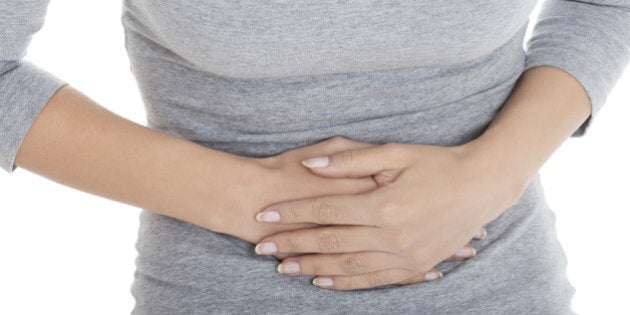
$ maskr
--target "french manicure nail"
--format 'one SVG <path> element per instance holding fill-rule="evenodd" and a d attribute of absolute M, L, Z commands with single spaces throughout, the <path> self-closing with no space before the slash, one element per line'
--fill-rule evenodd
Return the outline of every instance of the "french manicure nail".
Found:
<path fill-rule="evenodd" d="M 267 211 L 259 213 L 256 216 L 257 221 L 264 222 L 277 222 L 280 220 L 280 216 L 278 212 L 274 211 Z"/>
<path fill-rule="evenodd" d="M 487 232 L 486 229 L 482 229 L 480 230 L 479 230 L 475 236 L 475 238 L 479 239 L 483 239 L 487 236 Z"/>
<path fill-rule="evenodd" d="M 300 267 L 298 263 L 296 262 L 286 262 L 278 265 L 278 272 L 284 274 L 292 274 L 299 273 L 300 271 Z"/>
<path fill-rule="evenodd" d="M 302 164 L 307 167 L 311 168 L 318 167 L 325 167 L 329 164 L 329 160 L 328 156 L 324 156 L 322 157 L 317 157 L 309 159 L 302 161 Z"/>
<path fill-rule="evenodd" d="M 271 242 L 264 242 L 266 243 L 261 243 L 257 245 L 256 244 L 255 250 L 256 254 L 262 255 L 265 254 L 272 254 L 277 252 L 277 248 L 275 244 Z"/>
<path fill-rule="evenodd" d="M 476 254 L 476 250 L 472 247 L 465 247 L 458 249 L 455 254 L 455 257 L 460 258 L 466 258 L 474 256 Z"/>
<path fill-rule="evenodd" d="M 436 280 L 437 279 L 443 277 L 443 274 L 439 271 L 431 271 L 425 274 L 425 280 L 428 281 Z"/>
<path fill-rule="evenodd" d="M 329 287 L 333 285 L 333 281 L 331 278 L 327 278 L 320 277 L 313 279 L 313 285 L 320 287 Z"/>

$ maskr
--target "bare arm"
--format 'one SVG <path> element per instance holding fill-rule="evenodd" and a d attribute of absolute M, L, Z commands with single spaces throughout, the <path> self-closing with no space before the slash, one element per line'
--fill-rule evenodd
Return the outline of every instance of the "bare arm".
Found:
<path fill-rule="evenodd" d="M 226 181 L 238 181 L 237 170 L 252 165 L 243 158 L 203 147 L 192 142 L 162 133 L 140 125 L 116 115 L 102 107 L 75 89 L 66 85 L 57 91 L 44 108 L 28 133 L 17 154 L 16 165 L 63 184 L 94 194 L 209 227 L 213 226 L 211 216 L 203 213 L 203 205 L 199 204 L 199 196 L 215 194 L 226 187 Z M 201 180 L 200 174 L 213 174 Z M 217 198 L 213 198 L 213 203 L 222 202 Z"/>
<path fill-rule="evenodd" d="M 282 200 L 334 193 L 355 193 L 375 188 L 372 178 L 358 179 L 326 179 L 313 175 L 301 166 L 300 161 L 314 151 L 334 152 L 343 149 L 365 147 L 371 144 L 328 141 L 262 159 L 244 157 L 215 150 L 140 125 L 113 114 L 70 86 L 64 86 L 56 92 L 46 105 L 30 129 L 17 154 L 16 165 L 60 183 L 84 191 L 179 219 L 218 232 L 226 233 L 253 242 L 265 235 L 283 230 L 311 225 L 298 225 L 279 227 L 260 224 L 253 217 L 266 204 Z"/>
<path fill-rule="evenodd" d="M 475 140 L 465 145 L 469 149 L 476 151 L 481 158 L 475 162 L 481 165 L 490 163 L 487 168 L 502 174 L 507 174 L 514 179 L 518 194 L 551 155 L 591 114 L 591 106 L 588 95 L 580 83 L 568 73 L 558 68 L 547 66 L 539 66 L 524 72 L 507 102 L 483 134 Z"/>

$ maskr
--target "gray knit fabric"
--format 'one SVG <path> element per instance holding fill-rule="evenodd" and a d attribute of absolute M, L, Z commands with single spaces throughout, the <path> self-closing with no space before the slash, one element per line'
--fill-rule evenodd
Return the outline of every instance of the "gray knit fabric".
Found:
<path fill-rule="evenodd" d="M 318 1 L 162 0 L 125 0 L 122 7 L 127 51 L 147 110 L 149 126 L 212 148 L 244 156 L 263 157 L 339 135 L 361 141 L 453 145 L 469 141 L 480 135 L 508 97 L 519 75 L 527 68 L 548 64 L 568 71 L 586 87 L 595 115 L 626 65 L 630 52 L 630 1 L 547 1 L 525 52 L 522 41 L 535 0 L 381 1 L 322 0 Z M 251 243 L 143 210 L 137 245 L 136 275 L 132 290 L 136 303 L 133 314 L 282 313 L 307 313 L 514 314 L 571 314 L 570 303 L 574 290 L 567 280 L 565 255 L 556 237 L 554 215 L 546 203 L 538 175 L 516 204 L 487 226 L 488 238 L 472 241 L 479 254 L 470 260 L 438 264 L 445 277 L 436 281 L 400 287 L 388 286 L 374 289 L 342 292 L 323 290 L 309 284 L 310 277 L 293 277 L 277 274 L 275 258 L 255 256 Z M 48 0 L 4 0 L 0 8 L 0 166 L 10 173 L 18 146 L 47 99 L 65 82 L 22 59 L 31 36 L 42 26 Z M 581 136 L 588 127 L 586 122 L 573 136 Z"/>

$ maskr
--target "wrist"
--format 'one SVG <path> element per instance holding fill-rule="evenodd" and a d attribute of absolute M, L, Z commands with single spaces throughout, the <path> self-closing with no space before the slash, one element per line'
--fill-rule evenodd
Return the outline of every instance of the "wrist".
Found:
<path fill-rule="evenodd" d="M 235 216 L 239 211 L 245 198 L 251 196 L 251 180 L 263 177 L 263 167 L 253 159 L 203 147 L 193 143 L 185 143 L 180 152 L 185 152 L 182 162 L 175 168 L 171 168 L 165 176 L 168 180 L 172 190 L 173 194 L 158 197 L 164 201 L 163 205 L 169 204 L 168 208 L 164 208 L 163 214 L 197 225 L 215 232 L 224 233 L 232 230 L 235 223 L 242 222 L 242 218 Z"/>
<path fill-rule="evenodd" d="M 512 93 L 496 116 L 480 137 L 461 146 L 461 150 L 479 163 L 486 163 L 489 171 L 496 173 L 495 176 L 502 178 L 518 192 L 522 192 L 533 177 L 553 153 L 590 115 L 590 102 L 587 94 L 578 81 L 569 74 L 558 68 L 542 66 L 533 68 L 523 73 Z"/>
<path fill-rule="evenodd" d="M 511 204 L 515 203 L 520 197 L 530 181 L 537 172 L 537 168 L 529 163 L 528 159 L 522 159 L 514 148 L 481 136 L 473 141 L 454 147 L 464 162 L 466 168 L 471 170 L 479 180 L 493 186 L 496 192 L 501 192 L 499 196 L 503 197 L 506 203 Z"/>

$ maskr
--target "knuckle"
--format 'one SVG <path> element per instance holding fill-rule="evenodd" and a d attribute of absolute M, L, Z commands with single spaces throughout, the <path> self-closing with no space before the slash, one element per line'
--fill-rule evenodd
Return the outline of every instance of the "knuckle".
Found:
<path fill-rule="evenodd" d="M 286 158 L 286 154 L 291 151 L 288 151 L 278 155 L 260 158 L 256 159 L 257 162 L 264 167 L 265 167 L 272 170 L 276 170 L 281 169 L 281 166 L 285 164 Z"/>
<path fill-rule="evenodd" d="M 337 135 L 330 139 L 333 144 L 342 144 L 346 142 L 348 140 L 345 137 Z"/>
<path fill-rule="evenodd" d="M 387 200 L 383 202 L 382 201 L 377 210 L 377 218 L 382 222 L 388 225 L 392 225 L 397 223 L 399 216 L 399 207 L 395 200 Z"/>
<path fill-rule="evenodd" d="M 340 248 L 340 244 L 338 236 L 336 234 L 326 233 L 319 238 L 318 246 L 319 244 L 319 249 L 325 252 L 331 252 L 336 251 Z"/>
<path fill-rule="evenodd" d="M 292 207 L 288 208 L 283 211 L 282 212 L 283 219 L 286 221 L 294 221 L 298 219 L 298 213 L 295 207 Z"/>
<path fill-rule="evenodd" d="M 314 275 L 321 275 L 323 271 L 320 264 L 316 262 L 312 262 L 311 264 L 308 264 L 310 273 Z"/>
<path fill-rule="evenodd" d="M 410 246 L 411 244 L 411 239 L 409 235 L 403 231 L 397 230 L 391 235 L 391 237 L 390 242 L 392 246 L 400 251 L 404 250 Z"/>
<path fill-rule="evenodd" d="M 348 168 L 352 168 L 354 161 L 354 155 L 353 151 L 345 151 L 340 154 L 340 162 L 342 166 Z"/>
<path fill-rule="evenodd" d="M 285 239 L 284 244 L 286 249 L 285 252 L 298 252 L 299 248 L 299 245 L 297 241 L 292 237 L 289 237 Z"/>
<path fill-rule="evenodd" d="M 409 260 L 401 264 L 401 269 L 403 269 L 411 276 L 418 273 L 418 272 L 422 272 L 424 269 L 421 268 L 419 264 L 412 259 Z"/>
<path fill-rule="evenodd" d="M 397 175 L 397 172 L 392 170 L 384 170 L 373 176 L 374 180 L 379 184 L 383 184 L 391 182 L 396 179 Z"/>
<path fill-rule="evenodd" d="M 399 143 L 393 142 L 389 142 L 391 143 L 385 143 L 382 148 L 389 154 L 393 157 L 399 156 L 400 152 L 401 154 L 402 145 Z"/>
<path fill-rule="evenodd" d="M 344 290 L 349 290 L 354 289 L 357 287 L 355 279 L 356 278 L 351 276 L 349 277 L 339 277 L 341 278 L 340 281 L 335 282 L 338 287 Z"/>
<path fill-rule="evenodd" d="M 407 152 L 405 152 L 405 148 L 406 144 L 402 143 L 398 143 L 392 142 L 393 143 L 388 143 L 384 144 L 382 148 L 383 148 L 385 154 L 390 161 L 395 161 L 395 164 L 400 164 L 406 161 L 406 156 Z"/>
<path fill-rule="evenodd" d="M 379 286 L 383 284 L 385 279 L 384 278 L 381 274 L 377 273 L 371 273 L 367 275 L 367 284 L 371 287 L 375 287 Z"/>
<path fill-rule="evenodd" d="M 351 275 L 362 274 L 366 268 L 366 266 L 364 262 L 360 259 L 356 257 L 352 256 L 347 256 L 343 261 L 343 268 L 344 272 Z"/>
<path fill-rule="evenodd" d="M 320 223 L 326 224 L 333 223 L 338 217 L 338 211 L 336 207 L 332 204 L 326 201 L 321 201 L 321 202 L 314 204 L 312 209 L 313 213 L 313 217 Z"/>
<path fill-rule="evenodd" d="M 346 142 L 348 140 L 341 136 L 335 136 L 326 141 L 326 144 L 328 148 L 332 150 L 336 150 L 340 149 L 344 147 Z"/>

